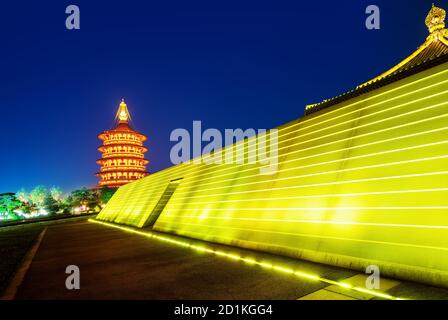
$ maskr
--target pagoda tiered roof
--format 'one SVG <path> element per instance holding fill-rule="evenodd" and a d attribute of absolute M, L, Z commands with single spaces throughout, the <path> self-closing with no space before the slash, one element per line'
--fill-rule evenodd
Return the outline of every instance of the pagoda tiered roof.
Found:
<path fill-rule="evenodd" d="M 116 123 L 115 127 L 100 134 L 98 138 L 104 142 L 98 149 L 102 154 L 102 158 L 95 161 L 102 166 L 100 170 L 96 175 L 100 178 L 99 185 L 104 186 L 117 187 L 146 176 L 149 174 L 146 170 L 146 165 L 150 162 L 144 158 L 144 153 L 149 150 L 143 144 L 147 137 L 133 129 L 129 123 L 131 117 L 126 104 L 123 99 L 119 106 L 116 117 Z"/>

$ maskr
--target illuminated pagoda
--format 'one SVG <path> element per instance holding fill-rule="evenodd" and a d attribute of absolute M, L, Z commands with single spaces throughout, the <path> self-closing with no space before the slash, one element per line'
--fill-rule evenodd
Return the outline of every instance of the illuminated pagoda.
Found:
<path fill-rule="evenodd" d="M 102 154 L 102 158 L 96 161 L 101 165 L 100 172 L 96 174 L 100 179 L 99 186 L 118 187 L 133 181 L 144 177 L 149 174 L 146 170 L 146 165 L 150 162 L 144 158 L 144 154 L 148 149 L 142 144 L 148 137 L 134 130 L 130 125 L 131 117 L 126 104 L 123 99 L 119 106 L 115 119 L 116 123 L 115 128 L 103 132 L 97 137 L 104 142 L 98 149 Z"/>

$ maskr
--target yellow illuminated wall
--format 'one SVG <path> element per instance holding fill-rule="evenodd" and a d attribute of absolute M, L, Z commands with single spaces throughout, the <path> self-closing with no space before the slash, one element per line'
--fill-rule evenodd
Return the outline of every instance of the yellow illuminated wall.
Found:
<path fill-rule="evenodd" d="M 382 274 L 407 279 L 448 286 L 448 64 L 443 64 L 279 127 L 279 166 L 276 175 L 260 175 L 259 165 L 215 165 L 181 164 L 121 187 L 97 218 L 101 220 L 142 227 L 172 179 L 183 178 L 155 224 L 153 229 L 205 240 L 271 252 L 361 270 L 372 263 L 380 266 Z M 247 141 L 235 144 L 232 148 L 244 147 Z"/>

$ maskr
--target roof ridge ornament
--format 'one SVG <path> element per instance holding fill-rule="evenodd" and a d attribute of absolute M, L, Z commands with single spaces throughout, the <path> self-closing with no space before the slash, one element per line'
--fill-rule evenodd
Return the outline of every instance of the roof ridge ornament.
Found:
<path fill-rule="evenodd" d="M 434 33 L 436 31 L 445 29 L 445 24 L 446 12 L 445 10 L 434 5 L 434 3 L 433 2 L 432 7 L 427 16 L 425 20 L 425 23 L 430 33 Z"/>
<path fill-rule="evenodd" d="M 427 37 L 425 42 L 415 51 L 410 55 L 399 63 L 385 72 L 374 78 L 358 86 L 353 90 L 339 96 L 314 104 L 307 105 L 305 109 L 305 115 L 321 109 L 325 105 L 333 105 L 341 101 L 345 101 L 344 96 L 347 100 L 349 96 L 356 96 L 356 93 L 361 94 L 367 92 L 365 88 L 387 78 L 393 79 L 392 77 L 401 73 L 408 72 L 408 74 L 415 74 L 409 70 L 414 69 L 417 73 L 419 65 L 421 70 L 425 64 L 429 69 L 430 65 L 429 62 L 439 58 L 439 63 L 448 61 L 448 29 L 445 28 L 446 11 L 438 7 L 433 4 L 424 22 L 428 28 L 430 33 Z M 386 85 L 387 81 L 377 85 L 376 88 Z M 365 92 L 360 92 L 362 88 Z"/>

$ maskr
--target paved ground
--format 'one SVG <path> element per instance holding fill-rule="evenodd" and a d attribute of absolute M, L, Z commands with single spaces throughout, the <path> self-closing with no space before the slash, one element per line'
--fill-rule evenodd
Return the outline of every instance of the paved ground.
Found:
<path fill-rule="evenodd" d="M 25 256 L 30 250 L 42 230 L 46 227 L 52 225 L 83 220 L 94 217 L 91 215 L 86 215 L 84 216 L 58 217 L 58 219 L 48 220 L 50 219 L 35 220 L 23 223 L 19 222 L 13 222 L 5 224 L 4 222 L 0 223 L 0 297 L 2 297 L 6 288 L 12 277 L 23 260 Z"/>
<path fill-rule="evenodd" d="M 318 281 L 304 279 L 240 262 L 193 250 L 110 227 L 85 221 L 58 225 L 48 227 L 46 233 L 17 294 L 15 299 L 334 299 L 369 299 L 373 297 L 333 286 Z M 258 260 L 265 260 L 275 264 L 289 266 L 336 281 L 353 278 L 354 283 L 364 282 L 363 277 L 355 272 L 344 269 L 215 245 L 210 245 L 216 250 L 229 251 Z M 384 280 L 385 289 L 397 296 L 404 294 L 409 298 L 437 298 L 448 299 L 448 290 Z M 65 270 L 67 265 L 78 265 L 81 273 L 81 289 L 70 291 L 65 288 Z"/>

